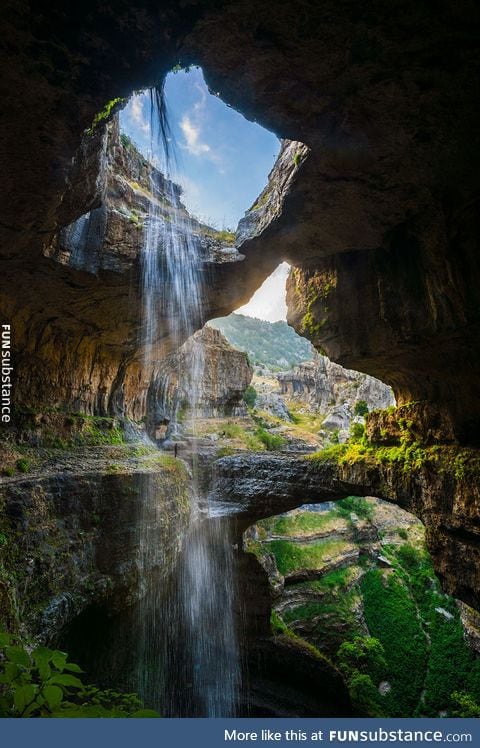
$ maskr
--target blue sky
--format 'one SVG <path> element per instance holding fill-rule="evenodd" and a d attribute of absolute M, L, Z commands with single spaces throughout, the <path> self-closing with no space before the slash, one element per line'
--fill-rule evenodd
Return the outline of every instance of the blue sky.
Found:
<path fill-rule="evenodd" d="M 168 115 L 177 155 L 177 173 L 173 176 L 184 188 L 183 201 L 189 210 L 200 219 L 220 229 L 225 228 L 235 229 L 238 221 L 263 189 L 280 147 L 278 138 L 257 124 L 250 122 L 215 96 L 209 93 L 200 68 L 193 68 L 188 72 L 169 73 L 165 88 Z M 134 95 L 121 114 L 121 126 L 123 131 L 130 136 L 144 154 L 148 156 L 150 149 L 150 110 L 148 98 L 145 94 Z"/>

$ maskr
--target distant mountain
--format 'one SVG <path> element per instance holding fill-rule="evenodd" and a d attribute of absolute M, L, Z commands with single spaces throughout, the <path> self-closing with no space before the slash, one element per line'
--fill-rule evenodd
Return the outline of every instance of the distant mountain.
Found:
<path fill-rule="evenodd" d="M 221 331 L 230 343 L 235 347 L 248 353 L 251 363 L 258 365 L 264 365 L 273 371 L 288 370 L 302 362 L 312 360 L 313 356 L 313 349 L 309 341 L 301 337 L 284 321 L 279 321 L 274 323 L 238 314 L 232 314 L 227 317 L 211 320 L 208 324 Z"/>

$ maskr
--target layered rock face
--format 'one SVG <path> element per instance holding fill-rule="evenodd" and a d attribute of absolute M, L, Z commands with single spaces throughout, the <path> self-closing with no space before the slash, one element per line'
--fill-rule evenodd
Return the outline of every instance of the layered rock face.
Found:
<path fill-rule="evenodd" d="M 433 560 L 435 569 L 445 591 L 478 610 L 480 606 L 479 589 L 480 551 L 477 514 L 480 491 L 478 476 L 478 460 L 470 452 L 459 453 L 446 448 L 415 459 L 409 464 L 401 457 L 392 452 L 375 457 L 375 453 L 355 456 L 335 461 L 256 454 L 258 455 L 225 457 L 217 461 L 212 487 L 212 496 L 239 507 L 239 522 L 244 528 L 261 518 L 285 512 L 307 503 L 333 501 L 350 496 L 367 496 L 373 493 L 380 498 L 394 502 L 421 519 L 426 527 L 426 541 Z"/>
<path fill-rule="evenodd" d="M 209 306 L 209 279 L 213 268 L 240 261 L 241 257 L 231 244 L 218 238 L 218 233 L 190 217 L 180 201 L 180 188 L 168 181 L 146 161 L 127 138 L 120 136 L 118 118 L 85 138 L 74 163 L 69 185 L 62 204 L 89 208 L 77 220 L 62 229 L 43 249 L 44 265 L 40 275 L 33 274 L 28 291 L 26 278 L 21 290 L 7 284 L 2 297 L 5 318 L 9 319 L 15 332 L 16 360 L 15 403 L 20 406 L 59 407 L 96 415 L 122 414 L 138 420 L 145 416 L 148 390 L 154 383 L 154 367 L 172 348 L 171 328 L 177 323 L 169 317 L 167 308 L 157 323 L 159 335 L 154 344 L 152 360 L 146 360 L 142 342 L 144 325 L 141 288 L 142 250 L 151 200 L 159 204 L 159 221 L 168 224 L 175 210 L 180 217 L 178 231 L 187 225 L 205 277 L 206 300 L 201 319 L 191 320 L 191 326 L 202 325 Z M 158 294 L 170 295 L 169 278 L 166 270 Z M 223 301 L 211 298 L 212 310 Z M 158 249 L 161 263 L 165 248 L 161 245 Z M 189 333 L 179 329 L 180 340 Z M 155 185 L 155 196 L 152 191 L 152 180 Z"/>
<path fill-rule="evenodd" d="M 317 355 L 313 362 L 306 362 L 297 366 L 291 371 L 277 374 L 282 394 L 300 402 L 305 402 L 309 408 L 325 414 L 325 419 L 322 424 L 322 429 L 326 431 L 338 431 L 342 441 L 348 438 L 349 425 L 356 415 L 361 417 L 371 410 L 384 409 L 395 404 L 392 390 L 386 385 L 373 377 L 357 372 L 345 369 L 322 355 Z"/>
<path fill-rule="evenodd" d="M 9 630 L 19 631 L 28 637 L 35 635 L 44 641 L 53 641 L 63 627 L 89 606 L 98 605 L 111 615 L 124 609 L 143 596 L 148 586 L 166 579 L 175 565 L 190 515 L 189 481 L 187 472 L 181 463 L 162 465 L 169 458 L 153 455 L 149 458 L 124 460 L 120 449 L 104 452 L 99 460 L 98 447 L 91 453 L 78 453 L 66 460 L 60 473 L 58 463 L 27 476 L 1 480 L 0 492 L 2 544 L 0 548 L 0 622 Z"/>
<path fill-rule="evenodd" d="M 5 32 L 11 43 L 4 63 L 5 130 L 9 135 L 1 162 L 6 193 L 14 198 L 4 207 L 2 256 L 10 262 L 2 274 L 13 294 L 1 311 L 16 323 L 20 368 L 35 367 L 29 383 L 33 391 L 55 366 L 70 370 L 93 367 L 109 392 L 127 365 L 115 348 L 129 340 L 131 307 L 116 278 L 102 277 L 102 299 L 110 298 L 115 323 L 106 330 L 105 320 L 87 311 L 94 302 L 99 280 L 47 264 L 40 255 L 44 240 L 94 207 L 91 192 L 82 205 L 64 199 L 66 180 L 82 134 L 107 101 L 157 81 L 177 61 L 202 63 L 209 84 L 225 101 L 282 136 L 308 145 L 309 154 L 292 179 L 283 180 L 288 189 L 272 224 L 260 223 L 261 235 L 243 241 L 244 262 L 240 274 L 220 269 L 211 295 L 228 284 L 230 298 L 223 296 L 223 313 L 243 302 L 282 258 L 298 267 L 289 287 L 290 321 L 340 364 L 365 371 L 392 385 L 400 402 L 422 398 L 439 404 L 446 411 L 456 438 L 475 439 L 480 409 L 475 382 L 479 364 L 475 199 L 477 174 L 478 114 L 473 102 L 478 63 L 472 36 L 478 13 L 468 2 L 449 2 L 440 9 L 402 3 L 388 9 L 367 5 L 358 10 L 331 2 L 317 7 L 300 0 L 286 5 L 252 3 L 165 3 L 157 11 L 138 0 L 126 8 L 90 7 L 88 13 L 66 14 L 58 4 L 39 4 L 34 15 L 27 4 L 12 3 Z M 30 296 L 48 298 L 50 309 L 22 301 Z M 123 387 L 129 403 L 134 398 L 129 376 Z M 32 340 L 44 340 L 45 352 L 41 357 Z M 446 371 L 445 360 L 455 360 L 457 365 Z M 18 87 L 19 70 L 27 81 Z M 71 310 L 68 323 L 60 312 Z"/>
<path fill-rule="evenodd" d="M 219 331 L 207 325 L 188 339 L 177 351 L 162 361 L 154 372 L 152 385 L 149 392 L 148 416 L 151 429 L 160 433 L 159 425 L 185 418 L 189 412 L 195 411 L 197 417 L 213 417 L 246 414 L 246 407 L 243 401 L 243 393 L 252 380 L 253 371 L 248 362 L 247 354 L 232 347 Z"/>

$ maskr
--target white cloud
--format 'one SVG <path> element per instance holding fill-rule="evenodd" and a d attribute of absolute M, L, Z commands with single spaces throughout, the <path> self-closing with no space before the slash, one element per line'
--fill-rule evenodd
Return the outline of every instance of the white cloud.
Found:
<path fill-rule="evenodd" d="M 236 310 L 237 313 L 273 322 L 280 320 L 286 320 L 286 316 L 287 310 L 285 297 L 286 293 L 286 280 L 291 267 L 283 261 L 276 269 L 264 282 L 261 287 L 257 290 L 248 303 L 242 307 Z"/>
<path fill-rule="evenodd" d="M 211 145 L 206 142 L 202 132 L 204 130 L 206 113 L 207 99 L 207 93 L 197 81 L 195 88 L 198 92 L 199 96 L 191 107 L 189 112 L 185 112 L 179 123 L 180 128 L 184 137 L 184 142 L 179 145 L 194 156 L 207 158 L 218 166 L 219 173 L 224 174 L 223 164 L 223 160 L 220 154 Z"/>
<path fill-rule="evenodd" d="M 185 113 L 180 123 L 180 127 L 185 138 L 185 142 L 184 147 L 192 154 L 197 156 L 210 153 L 212 148 L 207 144 L 200 141 L 200 124 L 193 124 L 191 117 Z"/>
<path fill-rule="evenodd" d="M 131 99 L 128 105 L 130 117 L 134 125 L 142 131 L 146 135 L 150 134 L 150 124 L 144 114 L 143 107 L 145 98 L 144 95 L 134 95 Z"/>

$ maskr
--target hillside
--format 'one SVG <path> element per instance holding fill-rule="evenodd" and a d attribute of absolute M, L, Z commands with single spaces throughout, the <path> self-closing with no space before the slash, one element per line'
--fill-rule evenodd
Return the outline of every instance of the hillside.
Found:
<path fill-rule="evenodd" d="M 252 363 L 258 365 L 264 364 L 273 371 L 288 370 L 302 362 L 312 360 L 313 356 L 313 349 L 309 341 L 301 337 L 284 321 L 278 321 L 274 323 L 238 314 L 232 314 L 227 317 L 211 320 L 208 324 L 215 328 L 220 330 L 233 346 L 247 352 Z"/>
<path fill-rule="evenodd" d="M 263 520 L 246 532 L 246 548 L 255 554 L 266 570 L 274 593 L 274 604 L 271 621 L 274 634 L 308 642 L 329 658 L 341 669 L 347 682 L 357 715 L 390 717 L 454 715 L 480 698 L 480 662 L 467 646 L 456 600 L 442 591 L 425 544 L 425 530 L 420 521 L 400 508 L 376 498 L 349 497 L 335 504 L 306 505 L 298 510 Z"/>

